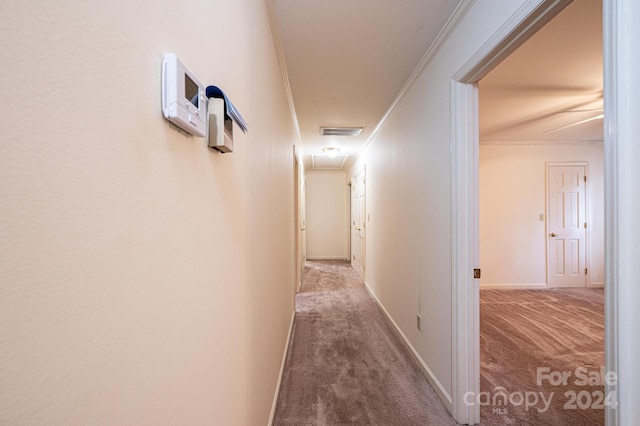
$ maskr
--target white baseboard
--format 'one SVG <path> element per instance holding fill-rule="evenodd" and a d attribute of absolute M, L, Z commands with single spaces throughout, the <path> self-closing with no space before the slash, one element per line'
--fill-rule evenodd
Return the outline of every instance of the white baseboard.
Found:
<path fill-rule="evenodd" d="M 292 335 L 293 328 L 295 317 L 295 309 L 294 311 L 291 320 L 288 334 L 284 349 L 284 352 L 282 360 L 274 397 L 272 403 L 272 407 L 268 423 L 268 426 L 272 426 L 273 424 L 276 409 L 280 391 L 281 383 L 283 378 L 284 370 L 289 348 L 290 342 Z"/>
<path fill-rule="evenodd" d="M 308 256 L 306 260 L 311 260 L 309 261 L 316 260 L 342 260 L 349 261 L 349 258 L 344 256 L 312 256 L 314 257 Z"/>
<path fill-rule="evenodd" d="M 452 412 L 452 398 L 437 378 L 399 327 L 366 282 L 364 286 L 385 315 L 401 339 L 420 368 L 422 372 L 445 405 L 448 411 Z"/>
<path fill-rule="evenodd" d="M 531 284 L 524 283 L 522 284 L 480 284 L 480 290 L 490 290 L 501 289 L 505 290 L 510 289 L 508 290 L 519 289 L 528 289 L 526 290 L 535 289 L 537 290 L 542 289 L 548 289 L 547 283 Z"/>
<path fill-rule="evenodd" d="M 603 282 L 591 282 L 588 286 L 588 288 L 603 288 L 605 287 L 605 283 Z"/>

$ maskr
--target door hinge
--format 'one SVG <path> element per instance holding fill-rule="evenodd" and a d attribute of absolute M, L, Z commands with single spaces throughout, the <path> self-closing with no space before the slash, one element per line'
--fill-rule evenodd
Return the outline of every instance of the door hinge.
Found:
<path fill-rule="evenodd" d="M 584 179 L 585 184 L 587 181 L 587 177 L 585 174 Z"/>
<path fill-rule="evenodd" d="M 587 224 L 585 221 L 584 226 L 585 230 L 587 228 Z"/>
<path fill-rule="evenodd" d="M 474 279 L 480 279 L 481 277 L 481 269 L 474 269 L 473 276 Z"/>
<path fill-rule="evenodd" d="M 585 275 L 589 274 L 588 273 L 588 268 L 584 268 L 586 269 L 583 271 L 585 271 Z"/>

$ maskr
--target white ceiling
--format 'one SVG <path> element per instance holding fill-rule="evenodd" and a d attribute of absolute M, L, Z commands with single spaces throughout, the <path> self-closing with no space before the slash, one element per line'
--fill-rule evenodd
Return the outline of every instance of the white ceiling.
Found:
<path fill-rule="evenodd" d="M 603 77 L 602 68 L 602 0 L 576 0 L 480 81 L 480 141 L 590 141 L 603 139 L 603 120 L 599 119 L 553 132 L 546 132 L 602 114 Z"/>
<path fill-rule="evenodd" d="M 455 0 L 275 0 L 282 44 L 305 157 L 305 169 L 312 169 L 311 155 L 322 153 L 322 147 L 339 146 L 341 153 L 351 155 L 345 164 L 347 168 L 369 137 L 458 4 Z M 362 134 L 355 137 L 334 137 L 320 136 L 320 126 L 345 126 L 364 127 Z"/>
<path fill-rule="evenodd" d="M 333 146 L 340 148 L 340 153 L 349 155 L 343 166 L 348 167 L 371 135 L 412 73 L 460 2 L 456 0 L 272 0 L 275 6 L 283 51 L 303 148 L 305 169 L 313 170 L 313 155 L 322 155 L 322 148 Z M 601 113 L 597 111 L 556 114 L 561 111 L 601 108 L 602 82 L 601 0 L 577 0 L 480 82 L 480 126 L 481 140 L 494 141 L 602 139 L 602 120 L 597 121 L 548 134 L 542 132 Z M 363 127 L 361 135 L 354 137 L 322 137 L 319 130 L 321 126 L 338 127 L 344 126 Z"/>

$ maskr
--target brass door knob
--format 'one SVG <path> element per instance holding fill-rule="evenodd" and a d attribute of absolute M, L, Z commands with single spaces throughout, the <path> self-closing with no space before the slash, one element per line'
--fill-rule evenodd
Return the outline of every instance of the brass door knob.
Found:
<path fill-rule="evenodd" d="M 548 234 L 551 236 L 549 237 L 555 237 L 558 235 L 556 234 L 552 232 L 553 233 Z"/>

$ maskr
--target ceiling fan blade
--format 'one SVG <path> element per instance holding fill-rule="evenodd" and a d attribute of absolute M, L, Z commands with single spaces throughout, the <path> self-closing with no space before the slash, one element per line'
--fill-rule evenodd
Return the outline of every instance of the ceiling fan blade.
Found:
<path fill-rule="evenodd" d="M 594 112 L 603 112 L 605 111 L 601 108 L 598 108 L 594 109 L 588 109 L 572 110 L 560 111 L 555 114 L 573 113 L 577 113 Z"/>
<path fill-rule="evenodd" d="M 568 128 L 583 124 L 592 121 L 604 118 L 604 114 L 599 114 L 599 115 L 586 119 L 582 120 L 566 125 L 557 128 L 544 132 L 546 134 L 551 133 Z"/>

